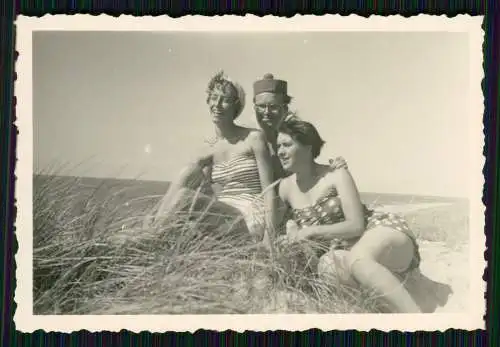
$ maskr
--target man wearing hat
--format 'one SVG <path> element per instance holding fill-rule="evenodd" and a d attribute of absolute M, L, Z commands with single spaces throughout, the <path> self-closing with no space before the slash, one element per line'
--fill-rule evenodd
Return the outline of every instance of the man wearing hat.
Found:
<path fill-rule="evenodd" d="M 253 86 L 254 88 L 254 108 L 256 112 L 257 120 L 262 129 L 267 134 L 272 135 L 271 131 L 276 132 L 277 129 L 280 123 L 288 113 L 288 106 L 292 98 L 287 93 L 287 82 L 283 80 L 275 79 L 272 74 L 268 73 L 262 79 L 255 82 Z"/>
<path fill-rule="evenodd" d="M 253 83 L 254 96 L 253 100 L 257 121 L 259 125 L 266 137 L 273 160 L 275 172 L 275 179 L 282 178 L 285 174 L 276 155 L 276 141 L 278 128 L 280 124 L 289 114 L 289 107 L 292 97 L 288 95 L 287 88 L 287 81 L 274 78 L 273 74 L 267 73 L 259 80 Z M 340 156 L 334 160 L 330 159 L 330 165 L 336 168 L 347 167 L 345 160 Z"/>
<path fill-rule="evenodd" d="M 255 81 L 253 85 L 254 95 L 253 101 L 255 113 L 259 126 L 265 134 L 273 160 L 276 179 L 283 177 L 284 173 L 279 160 L 276 155 L 276 148 L 277 130 L 280 124 L 288 114 L 288 108 L 291 98 L 287 93 L 287 82 L 283 80 L 275 79 L 273 75 L 269 73 L 264 75 L 263 79 Z"/>

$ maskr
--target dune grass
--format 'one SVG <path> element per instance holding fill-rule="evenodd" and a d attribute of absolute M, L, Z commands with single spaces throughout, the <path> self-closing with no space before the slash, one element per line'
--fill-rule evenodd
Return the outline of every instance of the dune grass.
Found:
<path fill-rule="evenodd" d="M 289 258 L 291 250 L 281 251 L 272 258 L 256 246 L 242 242 L 237 233 L 214 227 L 203 214 L 179 213 L 162 226 L 143 228 L 143 219 L 158 200 L 160 196 L 148 196 L 123 202 L 124 190 L 117 190 L 108 195 L 109 187 L 87 187 L 77 178 L 70 180 L 54 176 L 39 182 L 34 176 L 34 247 L 33 251 L 34 287 L 34 314 L 232 314 L 255 313 L 326 313 L 377 312 L 382 309 L 379 302 L 372 296 L 354 289 L 323 282 L 307 269 L 306 263 L 295 262 L 291 271 L 290 262 L 281 261 Z M 307 259 L 294 254 L 296 259 Z"/>

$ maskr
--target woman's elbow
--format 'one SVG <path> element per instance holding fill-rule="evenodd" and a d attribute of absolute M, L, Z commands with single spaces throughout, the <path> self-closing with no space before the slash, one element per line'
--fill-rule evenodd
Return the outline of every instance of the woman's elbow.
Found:
<path fill-rule="evenodd" d="M 365 220 L 356 220 L 351 222 L 351 229 L 354 237 L 358 237 L 362 235 L 364 232 L 366 227 L 364 221 Z"/>
<path fill-rule="evenodd" d="M 181 169 L 177 178 L 177 183 L 181 185 L 182 186 L 189 186 L 189 187 L 194 185 L 199 184 L 199 182 L 203 173 L 201 169 L 197 163 L 193 163 L 189 165 L 188 165 L 182 169 Z"/>
<path fill-rule="evenodd" d="M 193 175 L 195 167 L 195 166 L 191 164 L 182 168 L 179 172 L 177 176 L 177 181 L 179 182 L 183 182 L 187 180 L 188 180 L 189 177 Z"/>

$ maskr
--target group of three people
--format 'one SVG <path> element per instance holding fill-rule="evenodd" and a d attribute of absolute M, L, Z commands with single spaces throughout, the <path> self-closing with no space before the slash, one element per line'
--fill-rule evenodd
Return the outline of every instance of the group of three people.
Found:
<path fill-rule="evenodd" d="M 324 271 L 339 272 L 334 267 L 343 264 L 343 269 L 348 275 L 344 277 L 345 283 L 352 283 L 379 292 L 397 312 L 420 312 L 419 307 L 401 283 L 399 276 L 419 267 L 420 258 L 415 238 L 402 216 L 369 210 L 361 201 L 356 185 L 342 157 L 330 161 L 328 165 L 316 163 L 324 142 L 314 125 L 295 116 L 288 110 L 291 99 L 287 91 L 287 82 L 268 74 L 253 84 L 253 103 L 260 130 L 240 126 L 234 122 L 242 112 L 245 105 L 245 92 L 241 86 L 220 72 L 211 79 L 208 86 L 206 100 L 215 129 L 216 138 L 206 152 L 193 161 L 172 184 L 162 200 L 154 217 L 154 223 L 160 223 L 178 209 L 180 204 L 198 190 L 197 199 L 213 200 L 213 184 L 220 186 L 212 207 L 241 218 L 244 225 L 241 232 L 248 233 L 254 240 L 270 247 L 279 239 L 279 244 L 313 241 L 320 245 L 327 245 L 318 255 Z M 295 226 L 279 237 L 276 230 L 290 221 Z"/>

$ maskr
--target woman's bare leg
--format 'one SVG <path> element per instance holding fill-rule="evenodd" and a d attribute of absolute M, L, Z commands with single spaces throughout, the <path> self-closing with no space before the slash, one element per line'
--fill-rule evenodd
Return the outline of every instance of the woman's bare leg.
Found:
<path fill-rule="evenodd" d="M 356 287 L 357 284 L 348 269 L 347 262 L 349 251 L 343 250 L 331 250 L 326 253 L 319 259 L 318 268 L 318 274 L 321 279 L 326 281 L 330 283 L 340 284 L 351 287 Z"/>
<path fill-rule="evenodd" d="M 414 253 L 414 246 L 411 240 L 403 233 L 391 228 L 381 226 L 368 230 L 351 250 L 348 256 L 348 265 L 353 276 L 361 286 L 373 290 L 383 296 L 388 303 L 401 313 L 417 313 L 421 312 L 419 307 L 401 282 L 391 271 L 397 272 L 401 272 L 405 270 L 410 266 Z"/>

